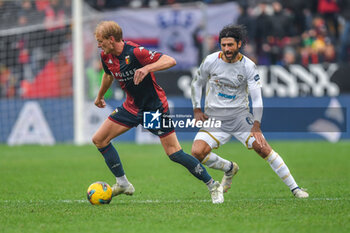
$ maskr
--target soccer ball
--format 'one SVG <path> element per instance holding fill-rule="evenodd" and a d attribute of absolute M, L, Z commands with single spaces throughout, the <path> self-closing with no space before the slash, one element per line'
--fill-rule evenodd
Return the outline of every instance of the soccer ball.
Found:
<path fill-rule="evenodd" d="M 98 181 L 92 184 L 88 187 L 87 193 L 87 197 L 90 203 L 94 205 L 107 204 L 109 204 L 112 198 L 112 190 L 108 183 Z"/>

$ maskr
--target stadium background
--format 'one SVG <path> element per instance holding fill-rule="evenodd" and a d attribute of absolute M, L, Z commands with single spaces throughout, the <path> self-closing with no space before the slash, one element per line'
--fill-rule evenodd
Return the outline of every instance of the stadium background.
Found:
<path fill-rule="evenodd" d="M 61 0 L 0 1 L 0 143 L 12 145 L 25 144 L 89 143 L 93 133 L 110 112 L 124 100 L 125 96 L 117 84 L 106 95 L 108 107 L 103 110 L 96 108 L 93 102 L 99 87 L 102 69 L 99 60 L 99 54 L 93 34 L 96 24 L 101 20 L 115 20 L 123 27 L 125 40 L 131 40 L 148 48 L 160 51 L 176 58 L 177 66 L 167 71 L 156 73 L 157 81 L 165 90 L 173 107 L 191 109 L 190 94 L 190 84 L 194 70 L 200 63 L 204 56 L 219 49 L 218 42 L 218 33 L 223 26 L 232 23 L 247 25 L 249 41 L 242 52 L 257 63 L 262 80 L 265 111 L 263 119 L 263 129 L 269 139 L 298 139 L 327 140 L 333 142 L 350 138 L 348 122 L 349 116 L 347 110 L 350 106 L 349 56 L 350 32 L 350 12 L 349 0 L 331 1 L 325 0 L 301 1 L 196 1 L 156 0 L 106 1 L 88 0 L 83 3 L 83 18 L 81 44 L 83 48 L 84 71 L 83 78 L 83 107 L 80 112 L 83 124 L 81 141 L 76 139 L 76 90 L 73 41 L 75 24 L 72 17 L 73 7 L 71 1 Z M 118 140 L 142 143 L 156 143 L 158 139 L 138 128 L 121 136 Z M 181 141 L 192 141 L 195 132 L 178 132 Z M 316 111 L 307 111 L 315 107 Z M 277 124 L 280 128 L 272 127 Z"/>

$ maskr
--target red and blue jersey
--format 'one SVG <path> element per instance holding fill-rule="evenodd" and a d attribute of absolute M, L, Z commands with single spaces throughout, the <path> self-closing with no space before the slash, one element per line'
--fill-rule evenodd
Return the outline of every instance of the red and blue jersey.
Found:
<path fill-rule="evenodd" d="M 127 42 L 125 41 L 122 53 L 118 56 L 110 54 L 104 54 L 103 50 L 100 55 L 105 73 L 113 76 L 119 83 L 121 88 L 126 92 L 127 96 L 123 106 L 125 109 L 134 115 L 138 115 L 138 113 L 145 111 L 150 111 L 160 109 L 161 112 L 168 112 L 168 104 L 164 90 L 158 85 L 153 72 L 148 73 L 141 83 L 139 85 L 135 85 L 133 79 L 136 70 L 143 67 L 148 64 L 156 62 L 162 55 L 161 53 L 148 50 L 132 42 Z"/>

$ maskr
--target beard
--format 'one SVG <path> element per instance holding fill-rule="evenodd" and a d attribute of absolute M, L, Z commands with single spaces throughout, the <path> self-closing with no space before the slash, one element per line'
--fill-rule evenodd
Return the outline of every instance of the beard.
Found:
<path fill-rule="evenodd" d="M 232 52 L 226 52 L 224 53 L 225 57 L 228 61 L 232 61 L 235 60 L 235 59 L 237 56 L 239 52 L 239 50 L 235 50 L 235 51 L 231 53 Z M 232 56 L 230 57 L 226 56 L 229 55 L 232 54 Z"/>

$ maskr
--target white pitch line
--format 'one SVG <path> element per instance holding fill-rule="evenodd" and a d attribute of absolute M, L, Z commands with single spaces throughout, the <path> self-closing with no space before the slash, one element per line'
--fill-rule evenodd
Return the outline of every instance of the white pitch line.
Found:
<path fill-rule="evenodd" d="M 211 201 L 210 199 L 200 200 L 160 200 L 156 199 L 152 200 L 153 199 L 145 200 L 118 200 L 118 199 L 113 202 L 121 203 L 125 203 L 148 204 L 152 204 L 157 203 L 155 204 L 180 203 L 192 203 L 205 202 L 210 203 Z M 80 200 L 0 200 L 0 203 L 55 203 L 88 203 L 88 200 L 82 200 L 84 199 Z M 256 199 L 252 198 L 242 198 L 244 199 L 231 200 L 233 199 L 227 200 L 224 201 L 226 202 L 233 203 L 245 201 L 255 202 L 259 201 L 287 201 L 296 200 L 298 199 L 288 198 L 269 198 L 265 199 L 261 198 Z M 350 201 L 350 198 L 340 198 L 326 197 L 324 198 L 310 198 L 303 200 L 306 201 Z"/>

